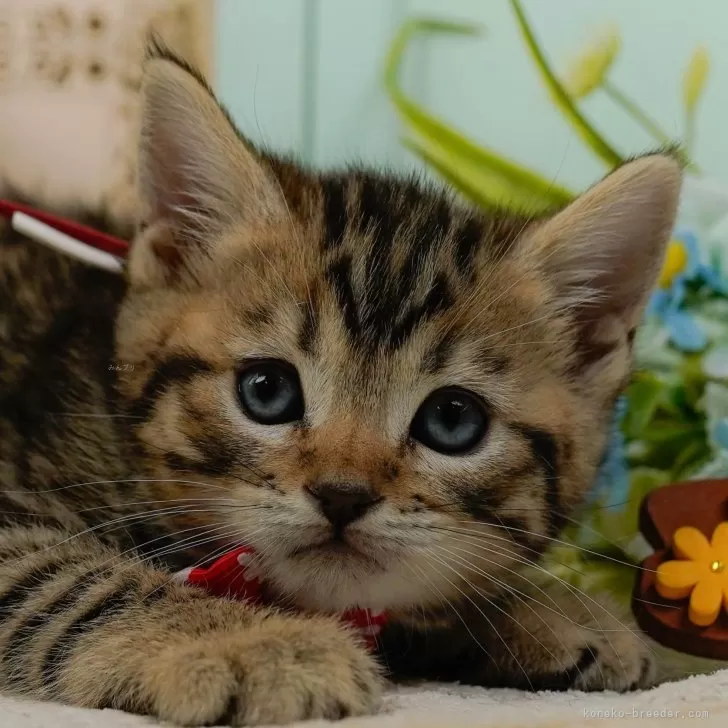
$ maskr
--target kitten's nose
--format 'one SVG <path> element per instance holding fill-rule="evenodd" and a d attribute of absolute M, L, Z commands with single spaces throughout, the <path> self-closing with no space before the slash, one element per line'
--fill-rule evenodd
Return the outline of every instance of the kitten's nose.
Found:
<path fill-rule="evenodd" d="M 336 529 L 342 529 L 349 524 L 363 516 L 369 509 L 382 499 L 373 487 L 365 483 L 328 481 L 307 486 L 307 490 L 317 501 L 324 515 Z"/>

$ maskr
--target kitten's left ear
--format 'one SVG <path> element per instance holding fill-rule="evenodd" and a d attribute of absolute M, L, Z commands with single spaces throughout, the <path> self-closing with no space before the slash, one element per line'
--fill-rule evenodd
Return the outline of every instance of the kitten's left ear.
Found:
<path fill-rule="evenodd" d="M 606 177 L 565 209 L 534 229 L 519 245 L 520 253 L 529 267 L 535 266 L 546 274 L 556 289 L 557 298 L 566 306 L 573 306 L 580 322 L 589 326 L 607 317 L 620 321 L 625 331 L 630 333 L 639 322 L 662 265 L 666 243 L 674 226 L 681 184 L 681 166 L 669 156 L 651 155 L 629 162 Z"/>
<path fill-rule="evenodd" d="M 148 212 L 148 226 L 166 230 L 167 235 L 159 235 L 150 252 L 157 255 L 162 265 L 178 265 L 212 241 L 226 227 L 235 222 L 255 221 L 279 212 L 283 204 L 280 192 L 271 174 L 243 140 L 201 76 L 163 49 L 154 49 L 146 62 L 142 92 L 141 135 L 139 151 L 139 188 L 143 203 Z"/>

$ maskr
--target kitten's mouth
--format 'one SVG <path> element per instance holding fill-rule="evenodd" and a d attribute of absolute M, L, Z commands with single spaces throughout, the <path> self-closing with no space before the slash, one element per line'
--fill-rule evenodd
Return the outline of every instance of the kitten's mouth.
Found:
<path fill-rule="evenodd" d="M 317 557 L 332 557 L 352 559 L 368 562 L 370 564 L 378 564 L 377 560 L 354 545 L 342 534 L 336 534 L 322 541 L 295 548 L 291 553 L 292 557 L 310 556 Z"/>

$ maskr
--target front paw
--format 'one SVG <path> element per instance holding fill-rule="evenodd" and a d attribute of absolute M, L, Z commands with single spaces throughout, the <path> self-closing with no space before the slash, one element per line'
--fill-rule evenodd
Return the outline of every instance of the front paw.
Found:
<path fill-rule="evenodd" d="M 621 692 L 649 687 L 655 680 L 656 673 L 653 653 L 646 639 L 607 597 L 600 594 L 598 600 L 585 595 L 565 595 L 557 590 L 552 598 L 546 591 L 539 593 L 540 601 L 523 599 L 511 604 L 511 608 L 490 631 L 490 640 L 486 644 L 492 659 L 486 663 L 484 676 L 477 675 L 481 682 L 540 690 L 561 690 L 574 689 L 586 691 L 611 690 Z"/>
<path fill-rule="evenodd" d="M 537 673 L 533 678 L 534 685 L 537 689 L 594 691 L 609 690 L 622 692 L 646 688 L 654 683 L 656 672 L 655 661 L 643 637 L 635 633 L 625 631 L 612 633 L 594 633 L 582 635 L 579 642 L 566 654 L 560 655 L 559 665 L 552 663 L 549 670 Z"/>
<path fill-rule="evenodd" d="M 374 712 L 378 706 L 382 683 L 380 669 L 374 660 L 350 633 L 333 620 L 322 618 L 309 619 L 278 616 L 268 616 L 238 632 L 216 632 L 201 636 L 187 644 L 167 648 L 151 661 L 145 677 L 151 690 L 152 711 L 161 719 L 184 725 L 222 725 L 251 726 L 265 724 L 283 724 L 306 719 L 335 719 Z"/>

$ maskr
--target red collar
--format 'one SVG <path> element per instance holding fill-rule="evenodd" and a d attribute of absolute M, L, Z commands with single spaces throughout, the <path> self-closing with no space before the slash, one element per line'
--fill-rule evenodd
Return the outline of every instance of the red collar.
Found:
<path fill-rule="evenodd" d="M 126 257 L 130 244 L 124 240 L 96 230 L 69 219 L 50 214 L 23 204 L 7 200 L 0 199 L 0 216 L 11 219 L 14 213 L 20 212 L 36 219 L 75 239 L 92 247 L 121 258 Z"/>
<path fill-rule="evenodd" d="M 231 598 L 256 604 L 266 604 L 265 592 L 262 581 L 251 566 L 255 561 L 253 548 L 241 547 L 225 554 L 207 567 L 196 567 L 184 570 L 177 575 L 179 580 L 202 588 L 209 593 L 215 596 Z M 387 613 L 360 608 L 352 608 L 339 615 L 340 619 L 358 631 L 369 648 L 373 650 L 377 649 L 377 636 L 387 621 Z"/>

